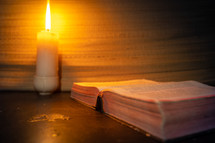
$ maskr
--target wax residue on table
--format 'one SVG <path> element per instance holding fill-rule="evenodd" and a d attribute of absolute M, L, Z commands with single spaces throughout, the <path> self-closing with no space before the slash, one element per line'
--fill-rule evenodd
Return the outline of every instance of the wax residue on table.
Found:
<path fill-rule="evenodd" d="M 30 122 L 36 122 L 45 121 L 49 121 L 64 120 L 69 120 L 70 118 L 71 117 L 60 114 L 38 114 L 40 115 L 36 115 L 32 117 L 29 121 Z"/>

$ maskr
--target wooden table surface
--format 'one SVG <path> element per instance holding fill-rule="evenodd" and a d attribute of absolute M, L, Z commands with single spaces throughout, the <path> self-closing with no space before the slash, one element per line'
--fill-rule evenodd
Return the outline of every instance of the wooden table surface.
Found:
<path fill-rule="evenodd" d="M 155 143 L 159 141 L 149 136 L 147 136 L 142 132 L 137 131 L 109 117 L 102 113 L 96 111 L 70 98 L 70 92 L 59 93 L 46 97 L 40 97 L 34 92 L 1 92 L 0 94 L 0 143 L 91 143 L 91 142 L 95 143 L 100 142 L 107 143 L 112 142 L 127 143 L 134 142 Z M 214 135 L 215 135 L 215 131 L 208 131 L 208 132 L 178 140 L 172 141 L 175 142 L 188 143 L 215 142 Z"/>

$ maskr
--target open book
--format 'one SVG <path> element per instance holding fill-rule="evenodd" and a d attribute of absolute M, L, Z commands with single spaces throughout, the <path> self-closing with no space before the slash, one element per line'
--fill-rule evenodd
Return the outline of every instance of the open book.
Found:
<path fill-rule="evenodd" d="M 115 82 L 85 82 L 73 83 L 72 90 L 73 91 L 80 94 L 73 94 L 70 96 L 81 101 L 84 103 L 93 107 L 95 107 L 97 102 L 97 98 L 101 91 L 109 89 L 118 88 L 122 88 L 138 86 L 147 85 L 158 84 L 158 82 L 156 82 L 149 80 L 142 79 L 138 80 L 121 81 Z"/>
<path fill-rule="evenodd" d="M 102 99 L 103 111 L 108 114 L 119 119 L 137 127 L 163 140 L 169 140 L 204 131 L 215 128 L 215 88 L 195 81 L 171 82 L 157 82 L 141 79 L 143 80 L 136 80 L 116 82 L 107 82 L 75 83 L 73 84 L 71 97 L 76 99 L 89 105 L 95 107 L 98 95 Z"/>

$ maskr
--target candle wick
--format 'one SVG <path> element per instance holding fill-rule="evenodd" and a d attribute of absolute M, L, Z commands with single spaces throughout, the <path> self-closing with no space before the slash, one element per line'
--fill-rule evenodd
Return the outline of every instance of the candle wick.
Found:
<path fill-rule="evenodd" d="M 51 29 L 47 29 L 45 30 L 49 32 L 50 30 Z"/>

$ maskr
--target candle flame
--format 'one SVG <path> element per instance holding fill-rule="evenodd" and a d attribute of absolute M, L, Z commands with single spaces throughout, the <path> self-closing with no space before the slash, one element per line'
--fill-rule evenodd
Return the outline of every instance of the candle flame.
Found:
<path fill-rule="evenodd" d="M 47 0 L 47 4 L 46 15 L 46 30 L 51 30 L 51 19 L 50 6 L 50 2 L 51 1 Z"/>

